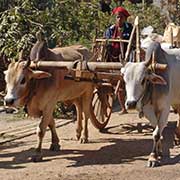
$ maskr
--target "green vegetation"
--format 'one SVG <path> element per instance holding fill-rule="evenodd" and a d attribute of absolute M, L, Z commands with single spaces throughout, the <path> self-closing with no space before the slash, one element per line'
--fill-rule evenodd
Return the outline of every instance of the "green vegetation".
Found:
<path fill-rule="evenodd" d="M 145 5 L 144 8 L 142 4 L 137 4 L 137 5 L 129 3 L 127 0 L 125 3 L 125 7 L 127 7 L 127 8 L 133 16 L 139 16 L 139 21 L 140 29 L 141 29 L 150 25 L 153 26 L 154 29 L 156 33 L 162 34 L 166 25 L 165 24 L 165 17 L 160 14 L 160 10 L 159 8 L 152 5 Z"/>
<path fill-rule="evenodd" d="M 93 37 L 97 36 L 101 37 L 104 31 L 111 22 L 112 20 L 111 16 L 107 14 L 100 11 L 99 8 L 98 0 L 92 0 L 89 2 L 79 2 L 75 0 L 65 0 L 61 1 L 57 0 L 10 0 L 0 0 L 0 53 L 4 53 L 7 57 L 16 58 L 18 53 L 21 49 L 25 49 L 27 56 L 33 43 L 36 41 L 35 37 L 35 33 L 40 29 L 44 30 L 49 47 L 52 48 L 56 46 L 57 44 L 63 46 L 71 44 L 79 43 L 91 47 Z M 150 5 L 145 5 L 144 10 L 141 4 L 132 4 L 128 2 L 130 1 L 125 1 L 123 5 L 125 7 L 129 10 L 132 15 L 132 19 L 138 15 L 140 20 L 140 28 L 144 27 L 148 25 L 152 25 L 158 33 L 162 33 L 164 29 L 165 25 L 163 17 L 160 14 L 159 9 L 154 7 Z"/>
<path fill-rule="evenodd" d="M 44 33 L 49 47 L 52 48 L 56 46 L 63 46 L 73 44 L 82 44 L 90 48 L 94 37 L 102 37 L 105 30 L 109 25 L 113 23 L 113 17 L 99 10 L 99 0 L 92 0 L 88 3 L 75 0 L 5 0 L 0 0 L 0 56 L 2 54 L 9 58 L 18 59 L 18 53 L 22 49 L 24 49 L 27 57 L 33 44 L 36 40 L 35 35 L 38 30 L 42 30 Z M 149 4 L 144 6 L 141 4 L 132 4 L 126 1 L 122 5 L 130 12 L 131 16 L 130 22 L 133 22 L 135 17 L 139 15 L 140 27 L 141 28 L 151 25 L 154 27 L 155 31 L 162 34 L 165 27 L 165 18 L 160 13 L 159 9 Z M 174 18 L 178 25 L 180 22 L 180 14 L 175 12 Z M 62 113 L 58 103 L 58 105 L 54 113 L 57 117 Z M 112 3 L 112 8 L 116 6 L 116 3 Z M 3 59 L 0 57 L 0 62 Z M 0 73 L 4 71 L 0 71 Z"/>

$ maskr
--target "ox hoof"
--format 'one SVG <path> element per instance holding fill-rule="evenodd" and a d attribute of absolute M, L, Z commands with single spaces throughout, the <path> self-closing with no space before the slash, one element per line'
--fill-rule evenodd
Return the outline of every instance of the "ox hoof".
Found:
<path fill-rule="evenodd" d="M 76 137 L 78 142 L 80 139 L 81 135 L 77 134 Z"/>
<path fill-rule="evenodd" d="M 33 156 L 32 156 L 31 160 L 34 162 L 41 162 L 43 159 L 42 155 L 35 155 Z"/>
<path fill-rule="evenodd" d="M 180 139 L 179 138 L 175 138 L 174 141 L 174 145 L 178 146 L 179 144 L 180 146 Z"/>
<path fill-rule="evenodd" d="M 158 159 L 161 160 L 163 156 L 163 153 L 162 152 L 158 152 Z"/>
<path fill-rule="evenodd" d="M 174 144 L 176 145 L 180 145 L 180 133 L 178 129 L 178 128 L 175 129 L 174 140 Z"/>
<path fill-rule="evenodd" d="M 148 161 L 147 166 L 147 167 L 152 168 L 160 166 L 160 162 L 158 161 Z"/>
<path fill-rule="evenodd" d="M 88 143 L 88 139 L 84 138 L 81 138 L 80 142 L 81 144 L 85 144 Z"/>
<path fill-rule="evenodd" d="M 58 144 L 51 144 L 50 149 L 52 151 L 60 151 L 60 145 Z"/>

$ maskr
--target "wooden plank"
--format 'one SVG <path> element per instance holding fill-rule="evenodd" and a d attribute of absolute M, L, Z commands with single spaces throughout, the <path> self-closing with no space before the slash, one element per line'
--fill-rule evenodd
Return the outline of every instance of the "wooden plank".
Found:
<path fill-rule="evenodd" d="M 109 73 L 103 72 L 99 72 L 96 74 L 96 78 L 98 79 L 102 79 L 115 80 L 122 80 L 122 75 L 119 73 Z"/>
<path fill-rule="evenodd" d="M 71 70 L 71 76 L 68 78 L 67 76 L 67 79 L 75 80 L 80 81 L 88 81 L 92 82 L 98 80 L 111 81 L 112 80 L 122 80 L 122 76 L 119 71 L 117 72 L 92 72 L 85 70 L 77 70 L 73 69 L 75 70 Z"/>

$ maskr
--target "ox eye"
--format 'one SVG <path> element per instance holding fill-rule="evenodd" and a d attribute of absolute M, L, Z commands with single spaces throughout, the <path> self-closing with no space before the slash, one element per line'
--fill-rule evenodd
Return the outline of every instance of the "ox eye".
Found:
<path fill-rule="evenodd" d="M 24 76 L 20 83 L 21 85 L 25 84 L 26 81 Z"/>

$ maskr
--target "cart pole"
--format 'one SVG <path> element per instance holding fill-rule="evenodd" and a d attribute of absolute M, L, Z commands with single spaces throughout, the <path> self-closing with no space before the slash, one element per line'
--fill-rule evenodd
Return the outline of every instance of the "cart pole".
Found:
<path fill-rule="evenodd" d="M 136 62 L 140 62 L 140 43 L 139 30 L 139 18 L 137 15 L 137 19 L 136 30 Z"/>
<path fill-rule="evenodd" d="M 133 39 L 136 28 L 136 27 L 138 24 L 138 16 L 136 16 L 134 23 L 134 24 L 130 37 L 129 42 L 127 47 L 127 51 L 126 51 L 124 63 L 126 63 L 129 57 L 130 52 Z"/>

